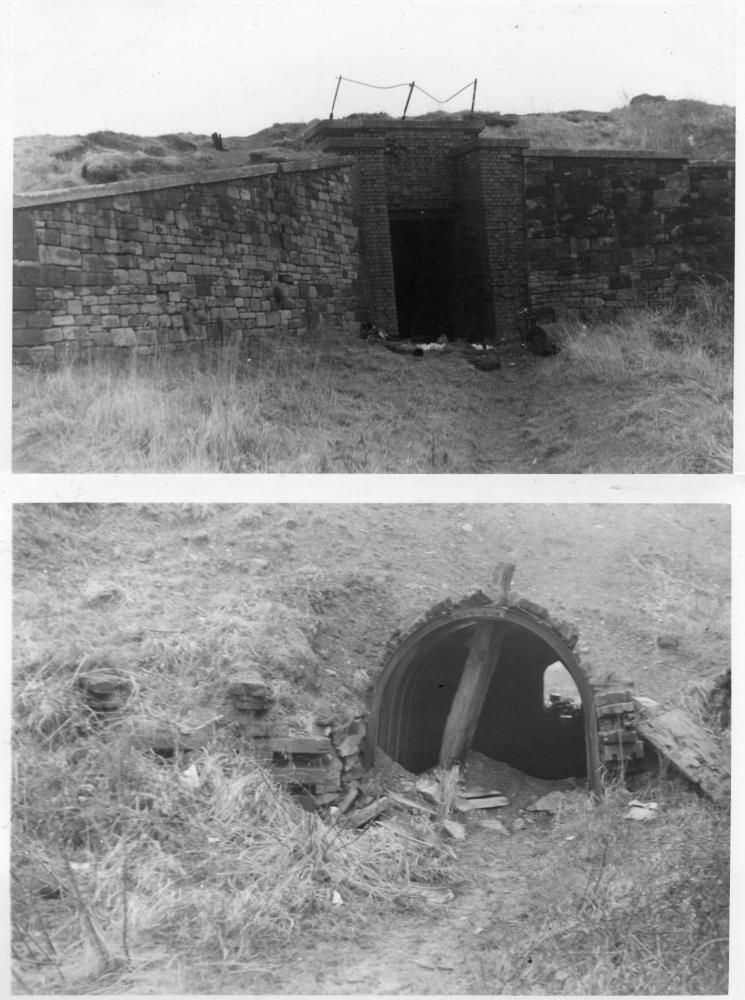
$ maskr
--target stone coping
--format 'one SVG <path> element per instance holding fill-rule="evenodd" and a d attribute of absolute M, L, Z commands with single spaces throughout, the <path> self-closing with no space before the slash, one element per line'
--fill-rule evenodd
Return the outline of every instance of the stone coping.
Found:
<path fill-rule="evenodd" d="M 20 209 L 67 202 L 85 201 L 121 195 L 174 188 L 221 183 L 253 177 L 327 169 L 354 165 L 354 158 L 348 157 L 318 155 L 314 157 L 217 170 L 203 170 L 131 180 L 125 180 L 104 184 L 14 195 L 13 209 Z"/>
<path fill-rule="evenodd" d="M 386 145 L 384 136 L 363 136 L 345 134 L 341 135 L 333 135 L 325 137 L 321 137 L 318 141 L 320 148 L 324 150 L 329 149 L 383 149 Z"/>
<path fill-rule="evenodd" d="M 306 141 L 325 135 L 356 134 L 368 132 L 404 131 L 408 130 L 423 131 L 479 132 L 486 127 L 486 119 L 475 115 L 473 119 L 452 121 L 433 119 L 424 121 L 402 119 L 366 120 L 362 118 L 340 119 L 328 119 L 314 125 L 302 136 Z"/>
<path fill-rule="evenodd" d="M 560 158 L 631 159 L 660 160 L 674 160 L 688 163 L 689 157 L 685 155 L 668 151 L 657 152 L 645 150 L 614 149 L 604 148 L 574 149 L 566 148 L 535 147 L 530 149 L 525 157 Z"/>
<path fill-rule="evenodd" d="M 479 136 L 471 141 L 466 142 L 456 148 L 449 151 L 449 156 L 459 156 L 478 149 L 527 149 L 530 144 L 529 139 L 517 138 L 505 138 L 489 136 Z"/>

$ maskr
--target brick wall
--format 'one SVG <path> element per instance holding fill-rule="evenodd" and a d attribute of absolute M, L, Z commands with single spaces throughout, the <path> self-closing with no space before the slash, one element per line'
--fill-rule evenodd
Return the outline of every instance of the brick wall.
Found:
<path fill-rule="evenodd" d="M 482 122 L 454 122 L 442 126 L 433 121 L 393 123 L 394 127 L 386 127 L 384 154 L 386 192 L 389 210 L 393 212 L 428 212 L 453 210 L 456 200 L 453 166 L 450 153 L 474 139 L 484 126 Z"/>
<path fill-rule="evenodd" d="M 667 158 L 653 154 L 612 151 L 572 152 L 528 150 L 525 159 L 525 207 L 530 300 L 535 311 L 549 319 L 551 314 L 590 317 L 638 304 L 665 305 L 692 275 L 719 275 L 732 280 L 734 265 L 734 164 L 688 164 L 684 158 Z"/>
<path fill-rule="evenodd" d="M 523 160 L 523 151 L 527 141 L 484 138 L 478 140 L 482 180 L 483 201 L 482 208 L 487 237 L 487 253 L 494 332 L 499 337 L 520 335 L 523 326 L 517 315 L 525 303 L 526 266 Z"/>
<path fill-rule="evenodd" d="M 19 363 L 60 358 L 80 349 L 152 351 L 157 343 L 172 346 L 192 341 L 219 340 L 258 328 L 304 331 L 319 318 L 356 325 L 360 306 L 359 240 L 350 160 L 325 157 L 301 163 L 262 165 L 229 174 L 183 177 L 171 182 L 124 182 L 95 189 L 16 199 L 14 215 L 14 356 Z"/>

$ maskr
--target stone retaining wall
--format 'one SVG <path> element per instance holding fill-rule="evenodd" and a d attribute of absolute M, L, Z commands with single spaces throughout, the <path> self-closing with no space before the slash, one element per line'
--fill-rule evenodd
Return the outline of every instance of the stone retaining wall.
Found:
<path fill-rule="evenodd" d="M 81 350 L 98 352 L 130 348 L 143 352 L 190 342 L 222 341 L 254 329 L 307 330 L 320 320 L 357 325 L 360 296 L 359 232 L 355 215 L 351 160 L 335 157 L 321 157 L 307 161 L 257 166 L 227 173 L 182 176 L 176 180 L 136 181 L 16 199 L 14 226 L 14 358 L 21 363 L 60 359 Z"/>
<path fill-rule="evenodd" d="M 529 294 L 533 310 L 543 319 L 572 315 L 588 318 L 632 305 L 666 305 L 692 276 L 734 279 L 734 165 L 730 163 L 688 163 L 685 159 L 638 152 L 527 150 L 526 155 L 525 195 Z"/>
<path fill-rule="evenodd" d="M 82 352 L 150 351 L 195 342 L 232 340 L 259 328 L 303 332 L 323 320 L 357 333 L 360 321 L 369 321 L 395 335 L 404 309 L 406 330 L 478 340 L 522 335 L 521 311 L 526 305 L 545 322 L 562 316 L 594 319 L 632 305 L 666 306 L 696 276 L 734 279 L 734 163 L 689 163 L 682 157 L 640 152 L 525 149 L 526 140 L 479 136 L 483 121 L 464 122 L 323 122 L 308 133 L 325 151 L 308 160 L 17 197 L 14 214 L 14 360 L 24 363 L 57 360 Z M 394 253 L 391 227 L 404 225 L 407 241 Z M 411 297 L 402 299 L 400 286 L 415 278 Z"/>

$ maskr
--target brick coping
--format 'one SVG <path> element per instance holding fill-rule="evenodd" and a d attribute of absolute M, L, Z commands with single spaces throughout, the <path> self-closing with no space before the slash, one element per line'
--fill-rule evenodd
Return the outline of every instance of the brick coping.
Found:
<path fill-rule="evenodd" d="M 350 157 L 320 155 L 315 157 L 226 169 L 196 171 L 139 179 L 118 181 L 112 183 L 13 195 L 13 209 L 20 209 L 74 201 L 85 201 L 121 195 L 197 185 L 208 185 L 254 177 L 351 166 L 356 162 Z"/>

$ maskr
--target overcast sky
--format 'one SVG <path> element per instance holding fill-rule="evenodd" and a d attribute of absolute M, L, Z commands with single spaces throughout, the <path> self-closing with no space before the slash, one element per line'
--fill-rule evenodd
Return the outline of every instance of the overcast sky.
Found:
<path fill-rule="evenodd" d="M 640 92 L 735 105 L 735 4 L 708 0 L 686 3 L 543 0 L 531 3 L 503 3 L 493 0 L 194 0 L 16 0 L 13 21 L 15 135 L 70 134 L 106 129 L 148 135 L 183 132 L 247 135 L 273 123 L 328 117 L 338 75 L 382 86 L 413 81 L 437 98 L 445 98 L 478 77 L 477 110 L 526 113 L 573 109 L 610 110 Z M 372 90 L 342 82 L 335 115 L 381 110 L 400 115 L 407 90 Z M 438 104 L 416 91 L 408 113 L 414 115 L 437 109 Z M 444 108 L 454 111 L 470 105 L 470 93 L 464 93 Z"/>

